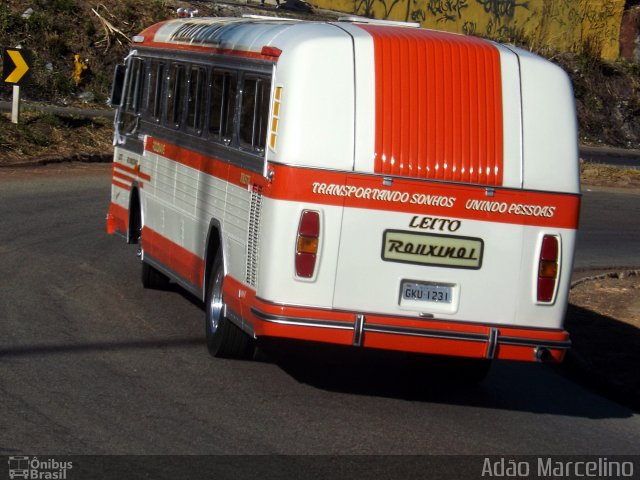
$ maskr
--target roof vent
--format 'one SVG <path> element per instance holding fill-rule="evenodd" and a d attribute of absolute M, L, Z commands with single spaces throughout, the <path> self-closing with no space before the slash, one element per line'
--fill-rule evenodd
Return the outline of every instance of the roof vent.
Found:
<path fill-rule="evenodd" d="M 248 14 L 244 13 L 241 17 L 246 19 L 261 20 L 275 20 L 285 22 L 301 22 L 304 20 L 294 18 L 280 17 L 268 16 L 264 15 Z"/>
<path fill-rule="evenodd" d="M 187 7 L 181 7 L 176 10 L 176 12 L 178 17 L 181 18 L 192 18 L 198 14 L 198 10 L 193 8 Z"/>
<path fill-rule="evenodd" d="M 392 26 L 403 27 L 418 28 L 422 25 L 417 22 L 405 22 L 399 21 L 381 20 L 358 16 L 345 16 L 337 18 L 339 22 L 363 23 L 375 25 Z"/>

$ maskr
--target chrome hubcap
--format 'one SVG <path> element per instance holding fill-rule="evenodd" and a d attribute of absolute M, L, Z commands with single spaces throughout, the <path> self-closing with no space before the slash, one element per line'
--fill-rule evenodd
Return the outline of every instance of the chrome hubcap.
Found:
<path fill-rule="evenodd" d="M 212 334 L 216 332 L 223 312 L 223 307 L 224 305 L 222 295 L 222 290 L 223 270 L 220 266 L 216 271 L 214 278 L 214 283 L 210 300 L 209 309 L 209 326 Z"/>

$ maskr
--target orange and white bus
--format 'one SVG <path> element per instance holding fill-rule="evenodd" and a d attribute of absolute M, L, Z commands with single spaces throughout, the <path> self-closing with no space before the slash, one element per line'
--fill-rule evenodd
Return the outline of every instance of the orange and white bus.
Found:
<path fill-rule="evenodd" d="M 570 343 L 564 324 L 580 204 L 576 117 L 570 80 L 560 68 L 528 52 L 477 38 L 422 29 L 411 25 L 349 17 L 332 23 L 253 18 L 181 18 L 154 25 L 137 35 L 124 66 L 116 71 L 112 101 L 118 108 L 115 123 L 113 177 L 107 230 L 139 245 L 144 286 L 157 288 L 171 279 L 206 302 L 206 341 L 214 356 L 243 356 L 257 337 L 278 337 L 361 347 L 470 358 L 483 367 L 493 359 L 561 361 Z"/>

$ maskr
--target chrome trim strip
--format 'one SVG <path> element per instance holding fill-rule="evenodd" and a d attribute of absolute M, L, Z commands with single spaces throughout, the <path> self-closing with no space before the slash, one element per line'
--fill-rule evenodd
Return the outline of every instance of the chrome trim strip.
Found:
<path fill-rule="evenodd" d="M 432 338 L 436 338 L 454 340 L 462 340 L 479 342 L 483 342 L 487 341 L 487 335 L 476 333 L 455 333 L 457 332 L 446 333 L 436 330 L 419 329 L 415 328 L 390 326 L 373 324 L 367 324 L 364 328 L 365 332 L 385 333 L 392 334 L 405 335 Z"/>
<path fill-rule="evenodd" d="M 365 316 L 359 313 L 356 317 L 354 328 L 353 345 L 359 348 L 362 344 L 363 335 L 363 331 L 365 323 Z"/>
<path fill-rule="evenodd" d="M 349 312 L 345 310 L 333 309 L 332 307 L 324 306 L 320 306 L 312 304 L 305 303 L 285 302 L 277 302 L 271 301 L 257 295 L 256 296 L 256 300 L 260 301 L 267 304 L 277 307 L 293 307 L 314 309 L 315 310 L 328 312 L 349 313 Z"/>
<path fill-rule="evenodd" d="M 347 330 L 354 330 L 354 324 L 350 322 L 335 322 L 318 320 L 306 318 L 294 318 L 270 314 L 262 311 L 252 306 L 251 312 L 263 321 L 286 325 L 305 326 L 310 327 L 329 328 Z"/>
<path fill-rule="evenodd" d="M 439 330 L 392 326 L 366 323 L 364 314 L 357 314 L 355 323 L 340 321 L 333 322 L 306 318 L 295 318 L 270 314 L 253 307 L 250 311 L 260 319 L 267 322 L 287 325 L 350 330 L 354 331 L 353 346 L 361 346 L 366 332 L 412 336 L 439 339 L 478 342 L 487 342 L 486 358 L 490 359 L 494 358 L 499 345 L 511 345 L 563 349 L 571 348 L 571 341 L 537 341 L 529 339 L 513 337 L 500 337 L 498 328 L 492 327 L 488 334 L 478 333 L 448 332 Z"/>
<path fill-rule="evenodd" d="M 498 341 L 498 328 L 492 328 L 491 327 L 487 345 L 486 358 L 489 359 L 494 359 Z"/>
<path fill-rule="evenodd" d="M 521 346 L 540 347 L 550 348 L 557 349 L 570 349 L 572 344 L 571 340 L 563 341 L 542 340 L 538 341 L 534 341 L 530 339 L 519 338 L 515 337 L 501 337 L 499 342 L 500 344 Z"/>

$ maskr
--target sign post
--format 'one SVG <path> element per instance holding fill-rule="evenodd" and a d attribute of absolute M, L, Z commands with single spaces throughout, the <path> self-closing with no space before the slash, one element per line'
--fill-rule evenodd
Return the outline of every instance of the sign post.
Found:
<path fill-rule="evenodd" d="M 11 119 L 12 123 L 17 124 L 19 120 L 20 106 L 20 86 L 28 80 L 30 67 L 29 66 L 31 56 L 29 51 L 18 49 L 4 49 L 3 54 L 3 73 L 2 77 L 5 84 L 9 84 L 13 85 L 13 95 Z"/>
<path fill-rule="evenodd" d="M 13 88 L 12 110 L 11 113 L 11 122 L 15 124 L 19 124 L 20 106 L 20 88 L 18 85 L 14 85 Z"/>

